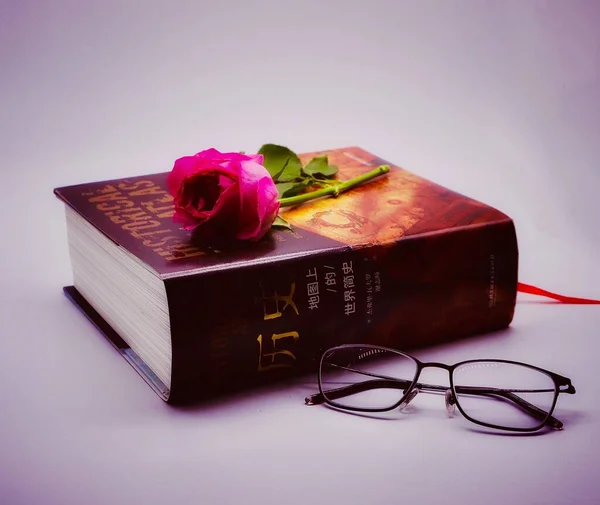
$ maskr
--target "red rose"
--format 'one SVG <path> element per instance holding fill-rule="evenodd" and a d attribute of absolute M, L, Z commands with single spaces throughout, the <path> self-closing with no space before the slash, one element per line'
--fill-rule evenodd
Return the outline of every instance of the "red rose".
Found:
<path fill-rule="evenodd" d="M 180 223 L 188 230 L 193 230 L 201 237 L 235 238 L 241 240 L 258 241 L 270 228 L 279 210 L 278 193 L 275 185 L 268 171 L 262 165 L 263 155 L 246 155 L 238 153 L 222 153 L 213 148 L 192 155 L 177 159 L 171 172 L 168 177 L 168 188 L 174 198 L 175 210 L 173 220 Z"/>

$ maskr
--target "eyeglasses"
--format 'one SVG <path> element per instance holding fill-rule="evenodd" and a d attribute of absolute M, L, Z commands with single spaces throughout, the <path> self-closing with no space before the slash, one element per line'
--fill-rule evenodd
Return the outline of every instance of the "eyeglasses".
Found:
<path fill-rule="evenodd" d="M 394 349 L 364 344 L 337 346 L 326 350 L 321 357 L 318 374 L 319 393 L 307 397 L 305 401 L 307 405 L 326 404 L 344 410 L 364 412 L 381 412 L 406 407 L 420 391 L 438 393 L 444 393 L 447 412 L 452 415 L 456 406 L 464 417 L 474 423 L 486 427 L 517 432 L 534 432 L 546 426 L 558 430 L 563 429 L 563 423 L 552 416 L 559 393 L 575 394 L 575 390 L 570 379 L 532 365 L 508 360 L 469 360 L 450 365 L 434 362 L 424 363 L 409 355 Z M 448 371 L 450 387 L 418 382 L 423 368 L 443 368 Z"/>

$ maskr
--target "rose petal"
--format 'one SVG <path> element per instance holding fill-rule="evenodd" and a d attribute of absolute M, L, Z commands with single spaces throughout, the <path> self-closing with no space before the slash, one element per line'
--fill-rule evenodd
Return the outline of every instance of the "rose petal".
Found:
<path fill-rule="evenodd" d="M 277 198 L 277 190 L 267 170 L 261 165 L 253 161 L 247 161 L 242 164 L 242 169 L 240 173 L 240 227 L 236 236 L 242 240 L 259 240 L 269 229 L 276 215 L 279 205 Z"/>
<path fill-rule="evenodd" d="M 258 213 L 258 224 L 249 240 L 259 240 L 267 233 L 276 217 L 280 206 L 276 188 L 270 179 L 262 179 L 257 186 L 258 205 L 257 209 Z"/>
<path fill-rule="evenodd" d="M 205 160 L 196 156 L 186 156 L 176 160 L 174 166 L 167 179 L 167 184 L 169 191 L 174 198 L 176 198 L 185 180 L 196 175 L 212 171 L 217 171 L 235 180 L 238 178 L 238 170 L 226 166 L 222 166 L 221 161 L 217 160 Z"/>
<path fill-rule="evenodd" d="M 221 176 L 215 171 L 199 173 L 184 180 L 180 194 L 179 204 L 187 206 L 191 206 L 199 210 L 211 210 L 217 201 L 222 190 L 220 186 L 220 180 Z"/>
<path fill-rule="evenodd" d="M 185 178 L 194 174 L 197 169 L 198 160 L 191 156 L 186 156 L 176 160 L 173 168 L 169 174 L 167 180 L 167 184 L 169 191 L 173 197 L 177 197 L 177 196 Z"/>
<path fill-rule="evenodd" d="M 233 152 L 223 153 L 213 148 L 212 148 L 196 153 L 195 157 L 213 161 L 219 163 L 233 160 L 234 161 L 244 161 L 250 159 L 250 156 L 244 154 Z"/>
<path fill-rule="evenodd" d="M 248 155 L 251 160 L 258 164 L 262 166 L 264 161 L 264 156 L 261 154 L 250 154 L 252 155 Z"/>
<path fill-rule="evenodd" d="M 219 177 L 219 186 L 223 191 L 233 184 L 235 183 L 235 179 L 233 178 L 229 175 L 224 174 L 220 174 Z"/>
<path fill-rule="evenodd" d="M 175 209 L 173 217 L 173 221 L 182 224 L 186 230 L 193 229 L 202 223 L 195 217 L 189 214 L 184 208 L 179 207 Z"/>
<path fill-rule="evenodd" d="M 202 228 L 205 227 L 207 228 L 206 234 L 214 234 L 216 229 L 222 237 L 233 236 L 236 230 L 236 226 L 239 218 L 239 188 L 236 182 L 222 192 L 214 207 L 209 214 L 205 221 L 197 228 L 198 236 L 204 236 Z"/>

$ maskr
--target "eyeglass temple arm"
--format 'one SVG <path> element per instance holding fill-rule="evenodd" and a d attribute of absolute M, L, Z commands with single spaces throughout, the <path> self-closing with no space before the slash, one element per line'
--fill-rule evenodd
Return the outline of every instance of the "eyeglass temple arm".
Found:
<path fill-rule="evenodd" d="M 326 391 L 327 395 L 330 400 L 334 400 L 369 390 L 381 388 L 404 389 L 408 388 L 412 384 L 410 381 L 395 379 L 374 379 L 337 388 Z M 510 391 L 494 388 L 489 388 L 458 386 L 456 389 L 458 393 L 488 396 L 493 396 L 508 400 L 516 404 L 528 413 L 539 420 L 545 419 L 548 415 L 548 413 L 527 401 Z M 446 391 L 448 388 L 444 386 L 417 383 L 414 387 L 420 390 L 441 391 Z M 305 404 L 310 405 L 316 405 L 324 403 L 325 399 L 321 393 L 318 393 L 305 398 Z M 545 423 L 555 429 L 562 429 L 564 423 L 550 415 Z M 570 389 L 560 391 L 562 392 L 571 393 Z"/>
<path fill-rule="evenodd" d="M 409 381 L 389 379 L 374 379 L 366 381 L 343 386 L 339 388 L 330 389 L 326 391 L 327 395 L 330 400 L 334 400 L 362 392 L 380 388 L 401 389 L 408 388 L 412 383 Z M 325 403 L 325 399 L 321 392 L 305 397 L 305 404 L 310 405 L 317 405 Z M 447 389 L 440 386 L 441 390 Z"/>

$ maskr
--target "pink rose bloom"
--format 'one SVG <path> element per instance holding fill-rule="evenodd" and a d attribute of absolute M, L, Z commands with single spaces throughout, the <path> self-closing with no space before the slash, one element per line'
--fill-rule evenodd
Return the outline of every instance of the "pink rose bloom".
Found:
<path fill-rule="evenodd" d="M 235 238 L 240 240 L 259 241 L 270 228 L 279 210 L 278 193 L 275 185 L 269 173 L 263 165 L 263 155 L 246 155 L 238 153 L 222 153 L 214 149 L 209 149 L 192 156 L 187 156 L 177 159 L 171 172 L 168 177 L 168 188 L 174 198 L 175 210 L 173 220 L 183 225 L 186 230 L 193 230 L 201 237 Z"/>

